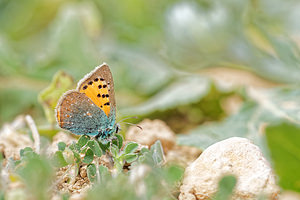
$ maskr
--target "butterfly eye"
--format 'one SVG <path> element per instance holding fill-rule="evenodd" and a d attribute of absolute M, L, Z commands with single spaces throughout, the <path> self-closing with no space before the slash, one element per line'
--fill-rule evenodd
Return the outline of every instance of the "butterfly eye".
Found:
<path fill-rule="evenodd" d="M 119 127 L 117 125 L 116 129 L 116 133 L 120 132 L 119 131 Z"/>

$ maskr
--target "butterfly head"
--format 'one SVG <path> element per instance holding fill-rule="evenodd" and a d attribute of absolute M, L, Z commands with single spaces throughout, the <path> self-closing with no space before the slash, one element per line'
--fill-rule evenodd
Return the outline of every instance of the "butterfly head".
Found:
<path fill-rule="evenodd" d="M 109 138 L 115 134 L 117 134 L 120 130 L 120 125 L 117 123 L 112 124 L 114 125 L 107 127 L 103 132 L 102 128 L 101 131 L 100 129 L 97 135 L 95 136 L 96 138 L 105 139 Z"/>

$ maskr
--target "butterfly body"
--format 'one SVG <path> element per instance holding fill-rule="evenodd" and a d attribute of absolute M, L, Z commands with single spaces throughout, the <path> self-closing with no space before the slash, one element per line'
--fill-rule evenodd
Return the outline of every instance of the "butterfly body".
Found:
<path fill-rule="evenodd" d="M 112 76 L 109 67 L 105 64 L 97 67 L 80 81 L 76 90 L 71 90 L 65 93 L 58 102 L 56 109 L 56 118 L 59 126 L 64 129 L 68 130 L 77 135 L 85 135 L 94 136 L 101 139 L 106 139 L 118 131 L 118 124 L 116 124 L 116 111 L 114 93 L 114 86 Z"/>

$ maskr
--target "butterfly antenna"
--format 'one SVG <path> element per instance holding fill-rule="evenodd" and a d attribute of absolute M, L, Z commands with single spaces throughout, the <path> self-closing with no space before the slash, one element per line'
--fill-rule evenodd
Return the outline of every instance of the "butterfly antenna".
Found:
<path fill-rule="evenodd" d="M 126 124 L 135 126 L 139 128 L 141 130 L 142 130 L 144 129 L 140 126 L 139 125 L 127 122 L 125 122 Z"/>
<path fill-rule="evenodd" d="M 130 116 L 132 117 L 127 117 L 122 119 L 119 121 L 117 122 L 119 123 L 124 121 L 128 119 L 137 119 L 139 117 L 135 116 Z"/>

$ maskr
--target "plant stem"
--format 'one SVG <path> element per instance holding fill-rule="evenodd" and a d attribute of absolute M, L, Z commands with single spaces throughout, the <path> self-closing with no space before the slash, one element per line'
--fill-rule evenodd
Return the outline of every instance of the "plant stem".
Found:
<path fill-rule="evenodd" d="M 26 115 L 25 119 L 29 127 L 32 132 L 33 140 L 34 138 L 34 147 L 37 154 L 40 154 L 40 136 L 38 132 L 37 128 L 34 121 L 30 115 Z"/>

